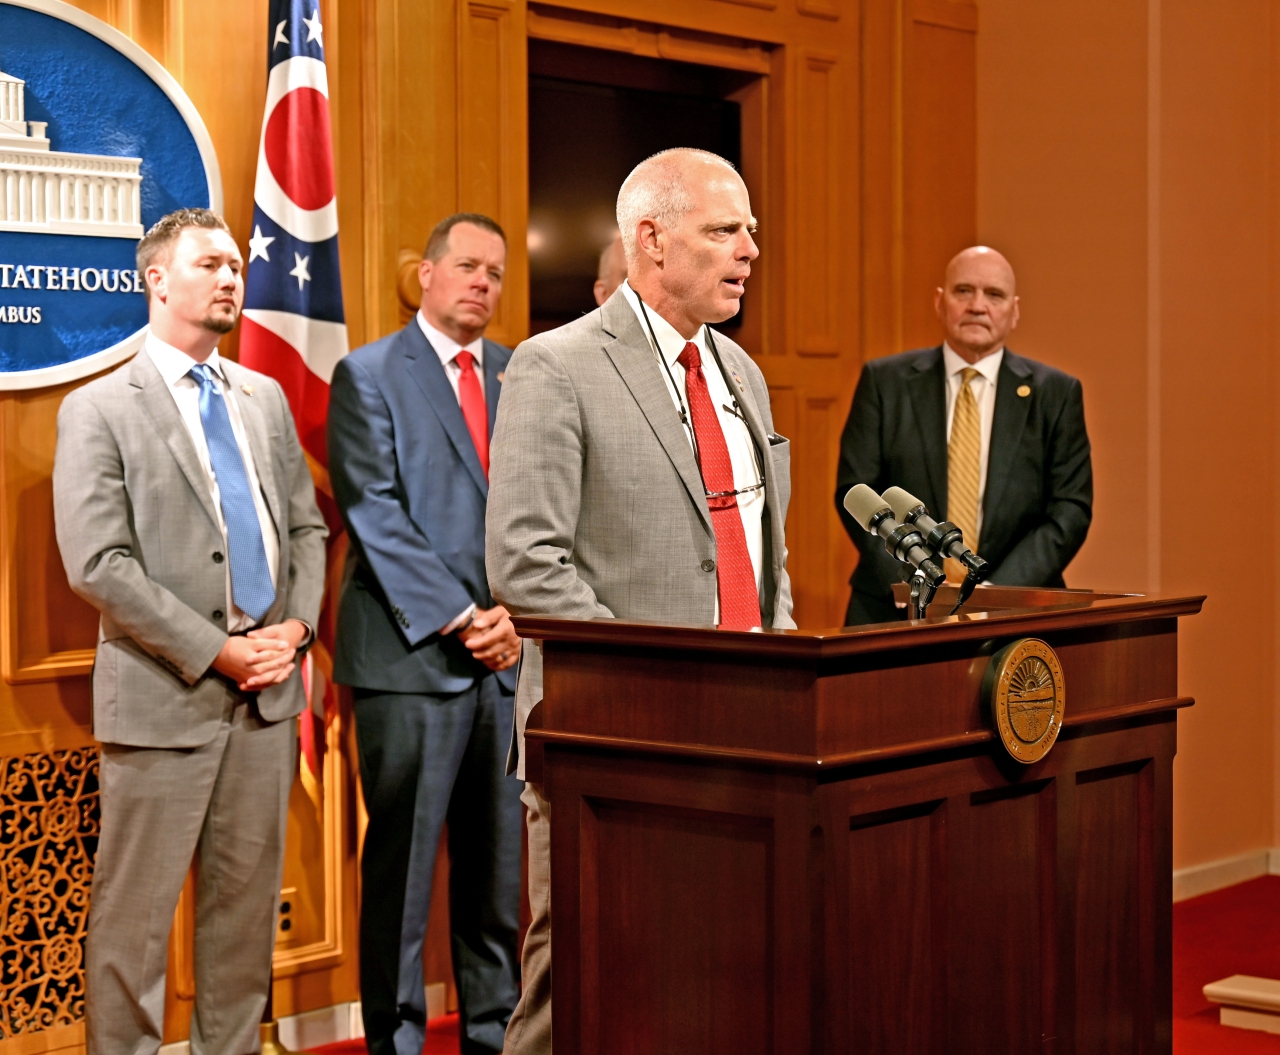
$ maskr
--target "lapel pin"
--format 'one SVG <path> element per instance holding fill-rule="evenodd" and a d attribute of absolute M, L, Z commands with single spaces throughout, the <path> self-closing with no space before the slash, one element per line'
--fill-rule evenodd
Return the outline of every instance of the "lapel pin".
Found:
<path fill-rule="evenodd" d="M 1020 397 L 1028 397 L 1031 393 L 1031 387 L 1025 384 L 1017 387 L 1017 395 Z"/>
<path fill-rule="evenodd" d="M 254 388 L 252 384 L 246 383 L 242 383 L 240 387 L 243 393 L 250 396 L 254 395 Z"/>
<path fill-rule="evenodd" d="M 505 371 L 499 371 L 496 375 L 496 379 L 499 383 L 503 383 L 505 376 Z"/>
<path fill-rule="evenodd" d="M 731 375 L 739 388 L 741 392 L 745 393 L 745 386 L 741 378 L 736 370 L 731 370 Z"/>

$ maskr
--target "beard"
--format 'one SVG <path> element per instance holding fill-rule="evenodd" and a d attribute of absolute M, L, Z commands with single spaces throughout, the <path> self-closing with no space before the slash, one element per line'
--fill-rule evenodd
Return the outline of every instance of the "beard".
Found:
<path fill-rule="evenodd" d="M 225 334 L 231 332 L 235 327 L 238 317 L 238 312 L 233 311 L 230 315 L 210 313 L 200 322 L 203 329 L 219 334 Z"/>

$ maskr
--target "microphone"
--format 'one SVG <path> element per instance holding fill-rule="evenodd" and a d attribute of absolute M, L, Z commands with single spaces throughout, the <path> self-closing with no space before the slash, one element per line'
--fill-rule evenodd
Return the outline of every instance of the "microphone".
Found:
<path fill-rule="evenodd" d="M 844 508 L 869 534 L 881 536 L 887 549 L 896 559 L 912 566 L 920 572 L 931 590 L 945 581 L 945 572 L 935 561 L 920 530 L 909 524 L 901 524 L 895 519 L 893 510 L 889 503 L 866 484 L 858 484 L 848 491 L 843 500 Z"/>
<path fill-rule="evenodd" d="M 923 535 L 927 546 L 940 555 L 953 558 L 965 566 L 968 576 L 980 583 L 989 573 L 989 564 L 965 544 L 961 530 L 951 522 L 938 523 L 929 516 L 924 503 L 903 489 L 895 486 L 885 491 L 883 498 L 890 506 L 895 518 L 906 524 L 914 525 Z"/>

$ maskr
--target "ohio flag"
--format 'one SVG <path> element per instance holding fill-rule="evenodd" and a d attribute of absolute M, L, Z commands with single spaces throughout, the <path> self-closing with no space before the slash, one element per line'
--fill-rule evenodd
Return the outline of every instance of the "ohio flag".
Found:
<path fill-rule="evenodd" d="M 268 79 L 255 186 L 255 201 L 240 344 L 240 363 L 278 379 L 285 391 L 318 488 L 318 498 L 331 530 L 329 561 L 331 587 L 318 632 L 319 642 L 304 662 L 304 680 L 314 709 L 332 715 L 335 701 L 329 680 L 335 589 L 346 544 L 328 482 L 325 431 L 331 377 L 335 364 L 348 350 L 339 268 L 338 227 L 323 29 L 318 0 L 271 0 L 268 27 Z M 303 781 L 318 806 L 324 741 L 324 721 L 307 710 L 300 721 Z"/>

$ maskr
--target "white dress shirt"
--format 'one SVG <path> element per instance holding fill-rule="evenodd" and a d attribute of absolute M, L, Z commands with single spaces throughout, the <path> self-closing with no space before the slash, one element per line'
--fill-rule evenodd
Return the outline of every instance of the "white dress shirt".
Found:
<path fill-rule="evenodd" d="M 433 327 L 427 320 L 423 311 L 419 310 L 416 316 L 418 325 L 440 360 L 455 395 L 461 406 L 460 387 L 461 366 L 455 360 L 459 352 L 465 350 L 473 355 L 475 362 L 474 370 L 480 385 L 481 394 L 485 396 L 485 385 L 483 365 L 483 335 L 465 346 L 459 344 L 452 338 Z M 477 609 L 477 605 L 473 603 L 441 629 L 441 635 L 450 634 L 469 624 Z"/>
<path fill-rule="evenodd" d="M 416 317 L 419 326 L 439 358 L 456 397 L 460 400 L 459 382 L 462 368 L 456 361 L 457 354 L 464 350 L 470 352 L 474 358 L 476 375 L 479 382 L 482 395 L 486 394 L 483 364 L 483 335 L 465 346 L 459 344 L 453 339 L 434 328 L 427 320 L 423 312 L 419 310 Z"/>
<path fill-rule="evenodd" d="M 257 622 L 234 605 L 226 527 L 220 503 L 220 493 L 211 461 L 199 407 L 199 386 L 189 372 L 198 363 L 185 353 L 148 333 L 144 346 L 169 390 L 195 447 L 198 459 L 206 475 L 209 491 L 228 558 L 225 562 L 228 630 L 234 632 L 252 629 Z M 277 583 L 277 567 L 279 559 L 279 537 L 265 499 L 236 398 L 228 395 L 228 383 L 216 348 L 205 362 L 215 374 L 215 385 L 223 397 L 234 436 L 244 464 L 261 531 L 267 563 L 273 585 Z"/>
<path fill-rule="evenodd" d="M 754 443 L 745 420 L 732 412 L 734 400 L 714 356 L 708 351 L 705 325 L 692 339 L 699 352 L 710 398 L 715 408 L 731 459 L 735 489 L 750 488 L 762 480 Z M 686 343 L 685 338 L 651 307 L 647 314 L 668 369 L 658 368 L 677 411 L 688 402 L 685 368 L 677 361 Z M 736 496 L 758 591 L 762 585 L 762 517 L 765 506 L 765 489 L 761 488 Z M 638 296 L 625 281 L 620 288 L 636 315 L 647 338 L 651 335 Z M 691 448 L 695 449 L 691 420 L 686 428 Z M 714 622 L 720 623 L 718 596 Z"/>
<path fill-rule="evenodd" d="M 990 444 L 994 414 L 999 370 L 1003 359 L 1004 349 L 988 354 L 971 365 L 945 343 L 943 347 L 944 367 L 947 384 L 947 402 L 946 433 L 949 444 L 956 401 L 960 393 L 962 372 L 971 367 L 979 372 L 969 381 L 980 413 L 980 469 L 977 530 L 980 539 L 983 515 L 982 509 L 988 470 Z"/>

